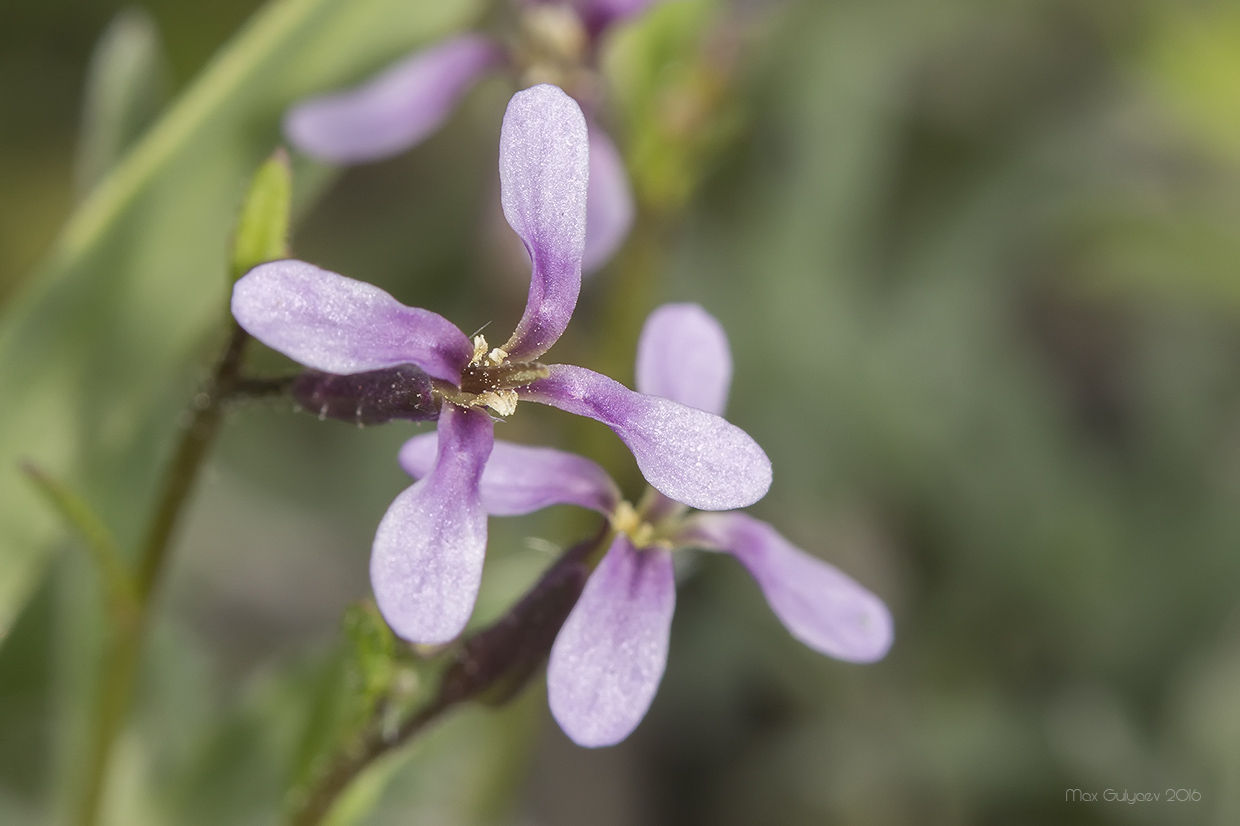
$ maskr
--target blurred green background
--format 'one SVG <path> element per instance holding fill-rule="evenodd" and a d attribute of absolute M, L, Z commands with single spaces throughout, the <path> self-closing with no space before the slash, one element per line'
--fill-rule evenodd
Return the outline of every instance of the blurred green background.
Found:
<path fill-rule="evenodd" d="M 641 319 L 663 300 L 698 301 L 725 323 L 737 361 L 729 416 L 764 445 L 776 468 L 771 494 L 751 510 L 884 597 L 896 616 L 897 644 L 884 662 L 863 668 L 821 658 L 790 639 L 740 568 L 722 556 L 686 557 L 667 675 L 647 720 L 624 745 L 596 752 L 573 747 L 550 720 L 541 685 L 504 710 L 465 709 L 383 769 L 392 781 L 358 797 L 359 822 L 374 824 L 1237 824 L 1240 807 L 1240 4 L 1207 0 L 672 1 L 617 36 L 607 60 L 615 107 L 609 123 L 626 151 L 646 213 L 624 253 L 591 281 L 555 360 L 605 368 L 627 382 Z M 480 4 L 382 0 L 282 3 L 310 11 L 215 73 L 229 97 L 193 96 L 165 145 L 149 139 L 93 197 L 84 194 L 118 152 L 81 148 L 89 55 L 120 4 L 47 0 L 0 5 L 0 391 L 0 457 L 33 456 L 74 480 L 127 542 L 139 530 L 180 409 L 209 360 L 223 298 L 228 234 L 245 179 L 277 139 L 278 112 L 298 95 L 362 78 L 395 55 L 478 19 Z M 108 799 L 109 823 L 272 823 L 320 705 L 344 606 L 367 593 L 366 561 L 376 520 L 406 482 L 393 457 L 413 425 L 357 430 L 269 403 L 234 412 L 204 476 L 160 602 L 132 726 L 121 742 Z M 442 313 L 470 331 L 492 320 L 501 339 L 523 306 L 526 271 L 496 205 L 498 124 L 512 87 L 499 78 L 480 85 L 441 133 L 402 157 L 341 174 L 298 162 L 305 211 L 294 253 Z M 7 467 L 0 482 L 0 824 L 57 822 L 72 787 L 101 616 L 87 559 Z M 131 133 L 187 89 L 258 3 L 145 3 L 160 41 Z M 498 615 L 590 520 L 553 511 L 530 519 L 495 520 L 478 623 Z M 605 429 L 527 404 L 500 435 L 587 450 L 638 494 L 636 468 Z M 1067 791 L 1199 792 L 1199 801 L 1134 804 L 1064 802 Z M 87 206 L 54 248 L 58 232 L 84 197 Z M 255 365 L 275 373 L 287 365 L 268 352 Z"/>

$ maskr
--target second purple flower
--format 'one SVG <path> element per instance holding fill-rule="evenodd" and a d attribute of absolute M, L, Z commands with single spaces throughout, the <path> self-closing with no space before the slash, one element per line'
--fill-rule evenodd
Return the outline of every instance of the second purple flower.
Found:
<path fill-rule="evenodd" d="M 663 492 L 648 489 L 636 506 L 624 500 L 616 484 L 600 466 L 575 454 L 499 441 L 479 485 L 481 505 L 493 516 L 522 515 L 554 504 L 571 504 L 595 510 L 610 519 L 612 540 L 555 640 L 547 667 L 548 700 L 554 717 L 571 740 L 586 747 L 611 746 L 626 738 L 645 716 L 665 672 L 676 594 L 672 555 L 677 548 L 695 547 L 730 554 L 750 572 L 779 620 L 793 635 L 814 650 L 845 661 L 871 663 L 886 655 L 893 639 L 892 616 L 880 599 L 836 568 L 794 546 L 771 525 L 742 512 L 696 513 Z M 651 313 L 639 342 L 636 370 L 638 388 L 702 410 L 723 413 L 731 378 L 731 357 L 727 337 L 718 322 L 697 304 L 667 304 Z M 400 452 L 401 465 L 416 479 L 426 475 L 436 452 L 436 433 L 411 438 Z"/>
<path fill-rule="evenodd" d="M 523 86 L 546 80 L 562 86 L 587 104 L 590 151 L 590 174 L 583 268 L 588 274 L 605 264 L 622 244 L 633 221 L 635 208 L 624 163 L 611 137 L 599 126 L 592 102 L 597 96 L 598 80 L 590 66 L 596 61 L 599 41 L 607 29 L 646 10 L 654 0 L 574 0 L 568 3 L 520 0 L 513 5 L 522 24 L 513 44 L 478 33 L 468 33 L 448 38 L 409 55 L 354 88 L 298 101 L 285 116 L 284 131 L 291 144 L 306 154 L 330 163 L 347 164 L 370 162 L 394 156 L 423 141 L 443 124 L 463 97 L 483 76 L 506 68 Z"/>

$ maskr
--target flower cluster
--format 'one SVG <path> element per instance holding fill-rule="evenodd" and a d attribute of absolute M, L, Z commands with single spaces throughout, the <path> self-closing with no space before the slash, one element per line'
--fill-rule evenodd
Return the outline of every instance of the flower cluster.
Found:
<path fill-rule="evenodd" d="M 644 11 L 654 0 L 575 0 L 567 4 L 525 0 L 516 4 L 522 21 L 521 36 L 511 46 L 476 32 L 453 37 L 406 57 L 356 88 L 299 102 L 285 115 L 284 130 L 290 142 L 302 152 L 328 162 L 348 164 L 379 160 L 398 154 L 421 142 L 440 127 L 468 91 L 485 75 L 505 68 L 518 74 L 523 85 L 548 81 L 571 91 L 588 113 L 589 175 L 585 247 L 582 256 L 583 271 L 591 272 L 611 258 L 628 233 L 634 214 L 633 198 L 621 157 L 613 141 L 597 123 L 594 110 L 600 84 L 588 65 L 604 32 L 614 24 Z"/>
<path fill-rule="evenodd" d="M 580 291 L 588 153 L 585 121 L 576 103 L 555 86 L 540 85 L 514 95 L 505 115 L 500 138 L 501 196 L 506 219 L 525 244 L 533 265 L 526 311 L 506 345 L 490 349 L 480 335 L 473 342 L 453 324 L 432 311 L 404 306 L 380 289 L 300 261 L 286 260 L 260 265 L 236 282 L 231 310 L 242 327 L 264 343 L 313 370 L 350 375 L 412 363 L 430 376 L 441 407 L 438 424 L 439 449 L 424 478 L 397 497 L 379 524 L 372 552 L 371 579 L 380 609 L 396 633 L 415 642 L 444 643 L 459 635 L 471 615 L 480 582 L 486 543 L 486 514 L 478 488 L 494 446 L 493 422 L 486 409 L 511 416 L 520 400 L 536 401 L 606 423 L 632 451 L 640 469 L 654 487 L 673 498 L 707 510 L 742 507 L 761 499 L 771 484 L 771 466 L 763 450 L 746 434 L 717 415 L 664 398 L 637 393 L 602 375 L 580 367 L 538 362 L 566 328 Z"/>
<path fill-rule="evenodd" d="M 502 123 L 499 158 L 503 213 L 529 252 L 532 269 L 528 303 L 515 331 L 500 348 L 469 337 L 445 318 L 425 309 L 408 307 L 376 287 L 292 259 L 259 265 L 236 282 L 231 307 L 239 325 L 258 339 L 314 371 L 302 391 L 322 415 L 351 412 L 358 422 L 393 419 L 408 402 L 404 418 L 438 419 L 437 429 L 407 442 L 399 460 L 416 482 L 396 497 L 377 528 L 371 556 L 371 579 L 379 609 L 394 631 L 411 642 L 446 643 L 462 632 L 474 609 L 486 551 L 488 515 L 521 515 L 555 504 L 575 504 L 607 516 L 612 539 L 552 647 L 548 669 L 549 700 L 554 716 L 572 739 L 585 746 L 614 745 L 634 730 L 653 699 L 665 667 L 675 592 L 671 552 L 689 546 L 731 554 L 750 571 L 783 625 L 808 646 L 839 659 L 864 662 L 883 657 L 892 640 L 891 618 L 882 602 L 838 570 L 794 547 L 769 525 L 737 511 L 763 498 L 771 483 L 771 462 L 752 438 L 722 418 L 731 379 L 731 354 L 719 322 L 695 304 L 666 305 L 651 315 L 640 338 L 636 392 L 587 368 L 541 361 L 569 324 L 581 286 L 594 141 L 579 105 L 558 87 L 542 83 L 513 96 Z M 605 470 L 583 456 L 495 440 L 493 415 L 512 416 L 521 401 L 537 402 L 604 422 L 627 444 L 650 487 L 636 506 L 626 501 Z M 594 31 L 610 20 L 602 11 L 626 4 L 582 1 Z M 442 46 L 470 66 L 490 65 L 477 54 L 459 43 Z M 445 96 L 466 74 L 463 70 L 436 85 Z M 367 399 L 394 381 L 405 383 L 395 395 Z M 344 404 L 335 394 L 354 394 Z"/>

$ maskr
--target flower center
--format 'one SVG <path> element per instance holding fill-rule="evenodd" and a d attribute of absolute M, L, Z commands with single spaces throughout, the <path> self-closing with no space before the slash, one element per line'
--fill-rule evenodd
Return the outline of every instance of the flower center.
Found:
<path fill-rule="evenodd" d="M 589 45 L 589 35 L 580 17 L 574 9 L 567 5 L 549 4 L 528 5 L 520 15 L 521 43 L 528 61 L 533 64 L 550 64 L 561 67 L 573 67 L 583 62 Z"/>
<path fill-rule="evenodd" d="M 587 65 L 591 47 L 590 35 L 578 12 L 567 4 L 527 4 L 520 16 L 520 35 L 515 45 L 514 53 L 524 84 L 550 83 L 559 86 L 576 98 L 595 99 L 600 83 L 596 75 Z"/>
<path fill-rule="evenodd" d="M 667 537 L 669 525 L 663 524 L 655 525 L 645 520 L 642 514 L 627 501 L 622 501 L 611 515 L 611 524 L 614 531 L 627 535 L 635 548 L 639 550 L 647 548 L 660 547 L 668 550 L 672 550 L 672 543 Z"/>
<path fill-rule="evenodd" d="M 489 348 L 484 336 L 480 335 L 474 338 L 474 353 L 469 365 L 463 370 L 459 389 L 443 382 L 435 382 L 435 389 L 446 400 L 463 407 L 489 407 L 501 416 L 509 416 L 515 412 L 518 400 L 516 389 L 548 375 L 547 367 L 537 362 L 509 362 L 507 353 L 501 348 Z"/>

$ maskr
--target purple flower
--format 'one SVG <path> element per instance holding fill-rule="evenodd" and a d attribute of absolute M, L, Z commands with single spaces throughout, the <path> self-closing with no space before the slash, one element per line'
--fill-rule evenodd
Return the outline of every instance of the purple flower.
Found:
<path fill-rule="evenodd" d="M 522 515 L 553 504 L 574 504 L 601 512 L 610 518 L 615 537 L 560 632 L 551 651 L 547 677 L 550 709 L 562 728 L 578 744 L 590 747 L 612 745 L 626 738 L 646 714 L 665 669 L 675 597 L 672 550 L 690 545 L 731 554 L 752 574 L 778 618 L 795 637 L 813 649 L 842 660 L 867 663 L 882 658 L 892 643 L 891 615 L 880 600 L 837 569 L 793 546 L 770 525 L 739 512 L 693 513 L 680 498 L 649 489 L 637 508 L 624 501 L 613 480 L 595 463 L 573 454 L 497 441 L 477 488 L 481 510 L 492 515 Z M 731 376 L 731 360 L 726 336 L 716 320 L 696 304 L 669 304 L 654 311 L 644 327 L 637 355 L 637 388 L 715 415 L 723 412 Z M 431 432 L 408 441 L 400 453 L 401 465 L 416 479 L 433 472 L 437 435 Z"/>
<path fill-rule="evenodd" d="M 527 1 L 523 5 L 523 39 L 513 53 L 491 37 L 470 33 L 450 38 L 406 57 L 356 88 L 299 102 L 285 115 L 284 130 L 289 141 L 304 153 L 328 162 L 352 164 L 388 158 L 415 146 L 439 128 L 467 92 L 486 74 L 501 68 L 522 69 L 525 83 L 549 79 L 568 89 L 580 84 L 584 101 L 595 96 L 587 91 L 597 86 L 583 65 L 603 31 L 614 23 L 644 11 L 652 0 L 576 0 L 568 5 Z M 585 272 L 592 272 L 612 257 L 627 235 L 634 216 L 634 204 L 623 162 L 612 140 L 591 118 L 588 123 L 590 150 L 587 229 L 582 265 Z"/>
<path fill-rule="evenodd" d="M 533 266 L 527 309 L 506 345 L 490 349 L 481 335 L 471 340 L 447 319 L 427 310 L 404 306 L 380 289 L 293 259 L 257 266 L 235 284 L 231 311 L 241 326 L 265 344 L 316 371 L 353 375 L 412 363 L 430 376 L 440 404 L 438 448 L 421 480 L 397 497 L 378 526 L 371 559 L 372 584 L 382 613 L 397 634 L 416 642 L 444 643 L 461 632 L 471 613 L 479 585 L 486 542 L 485 508 L 480 485 L 493 446 L 493 422 L 486 408 L 508 416 L 524 398 L 606 422 L 632 450 L 639 465 L 660 491 L 704 509 L 725 509 L 749 504 L 763 497 L 770 484 L 770 462 L 751 437 L 718 416 L 662 398 L 634 393 L 608 378 L 579 367 L 537 362 L 567 327 L 580 290 L 588 166 L 588 139 L 584 118 L 577 104 L 557 87 L 543 84 L 515 94 L 504 117 L 500 150 L 501 195 L 505 216 L 528 250 Z"/>

